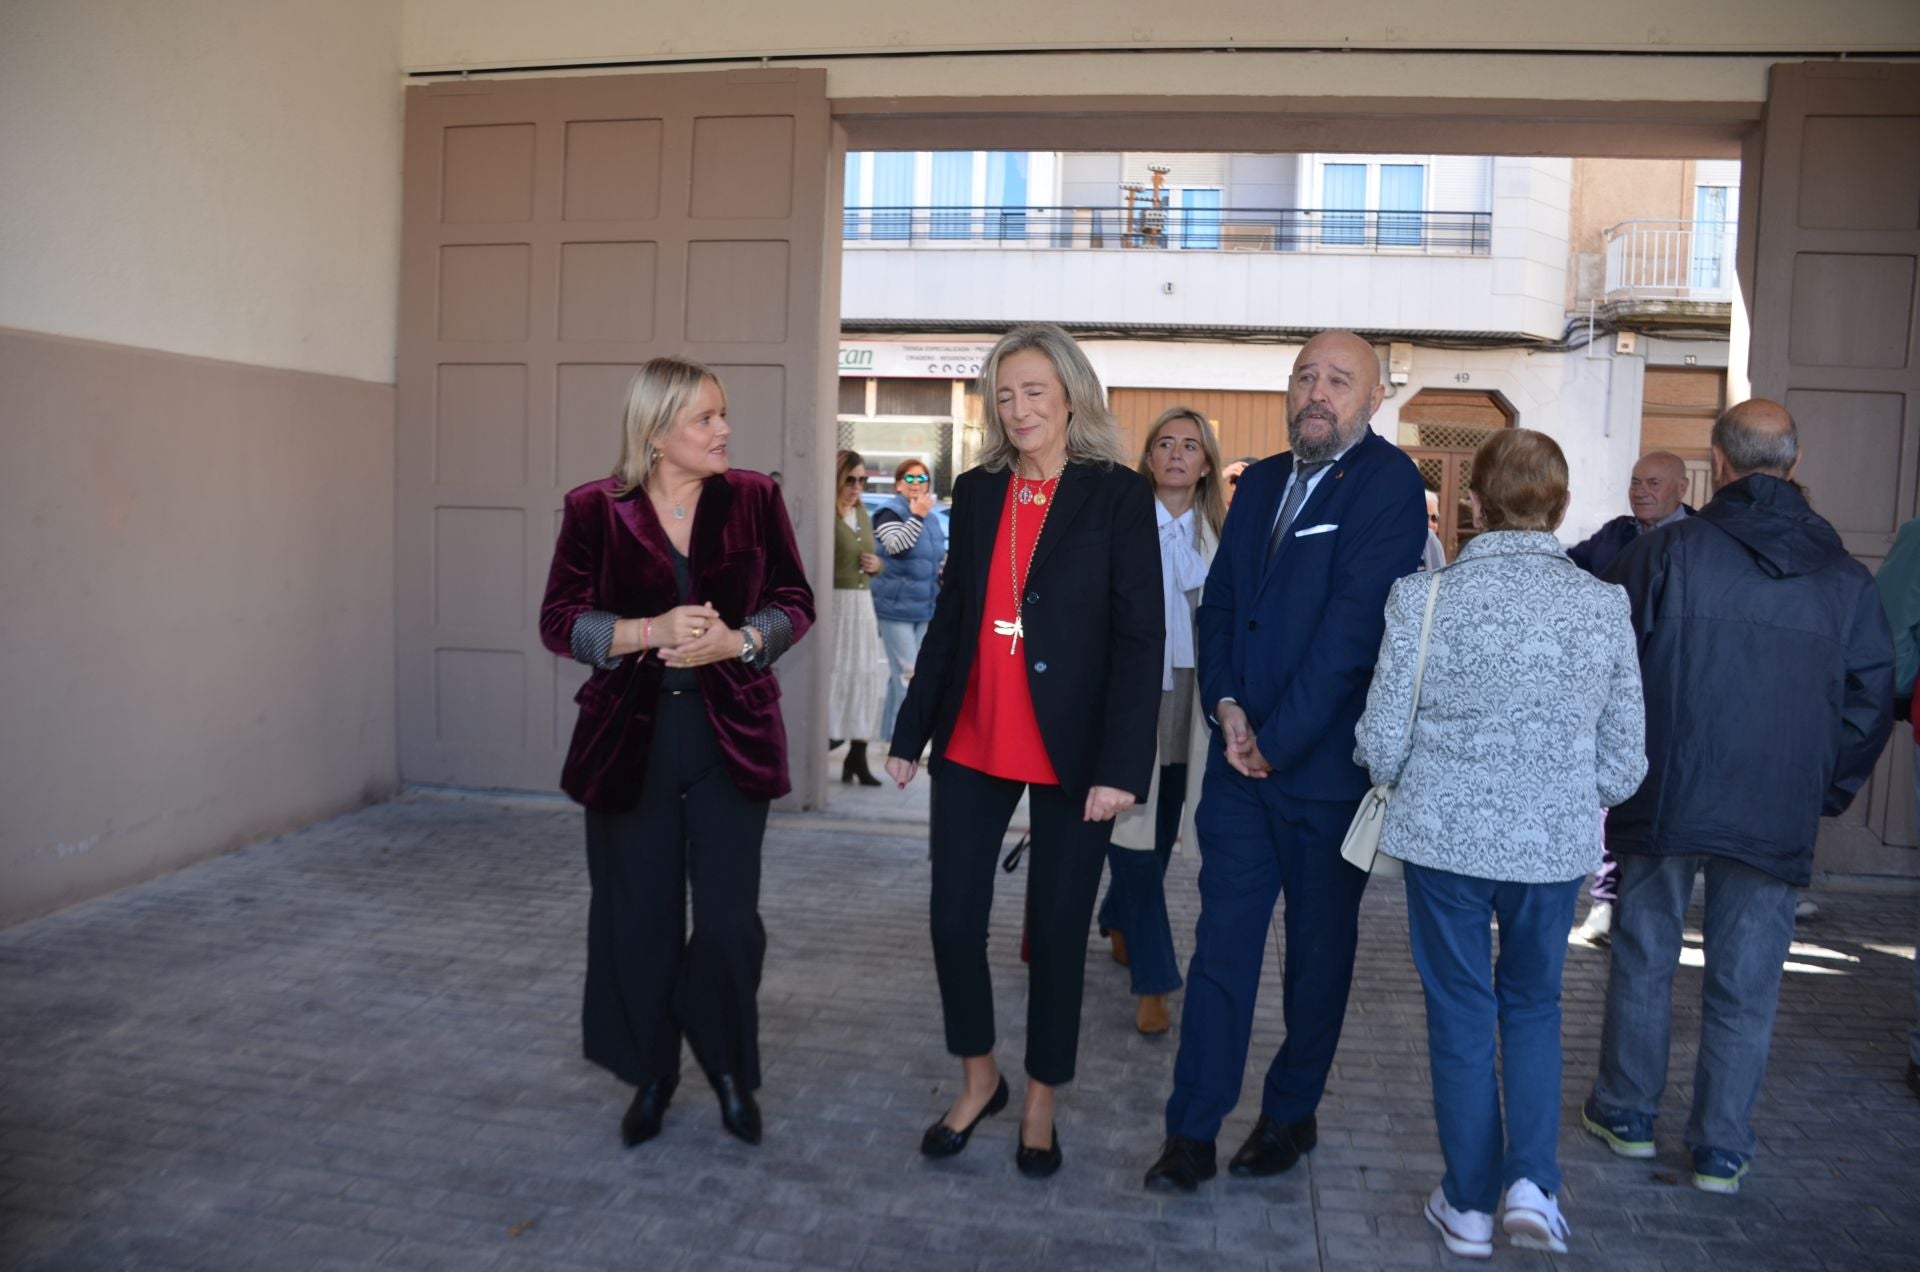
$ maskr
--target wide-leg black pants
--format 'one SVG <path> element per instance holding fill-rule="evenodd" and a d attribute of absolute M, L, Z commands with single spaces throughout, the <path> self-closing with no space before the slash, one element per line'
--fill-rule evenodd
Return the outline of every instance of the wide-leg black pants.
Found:
<path fill-rule="evenodd" d="M 584 1056 L 635 1086 L 678 1074 L 682 1033 L 708 1076 L 731 1074 L 749 1091 L 760 1086 L 756 997 L 764 959 L 765 931 L 757 911 L 762 845 L 769 805 L 742 796 L 728 771 L 697 693 L 662 693 L 640 801 L 627 813 L 586 813 L 587 852 L 591 892 L 583 1015 Z M 691 939 L 685 934 L 688 884 L 694 912 Z"/>
<path fill-rule="evenodd" d="M 1084 798 L 1070 798 L 1058 786 L 1033 785 L 997 778 L 949 760 L 933 785 L 931 838 L 932 880 L 930 904 L 932 936 L 949 1052 L 962 1057 L 985 1055 L 994 1048 L 995 1028 L 987 940 L 996 869 L 1004 836 L 1023 789 L 1029 792 L 1032 841 L 1028 859 L 1031 951 L 1026 1070 L 1034 1080 L 1056 1086 L 1074 1077 L 1089 927 L 1113 822 L 1084 822 Z"/>

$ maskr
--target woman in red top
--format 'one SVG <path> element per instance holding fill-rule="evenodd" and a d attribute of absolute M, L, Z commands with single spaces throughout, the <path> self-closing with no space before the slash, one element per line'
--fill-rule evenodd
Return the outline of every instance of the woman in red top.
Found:
<path fill-rule="evenodd" d="M 904 788 L 929 740 L 933 780 L 931 927 L 948 1047 L 963 1060 L 963 1084 L 949 1110 L 923 1137 L 922 1152 L 941 1158 L 964 1150 L 976 1122 L 1006 1106 L 1009 1092 L 993 1058 L 995 1029 L 985 943 L 1000 846 L 1022 792 L 1028 793 L 1031 825 L 1031 962 L 1026 1061 L 1029 1080 L 1015 1161 L 1023 1173 L 1044 1178 L 1061 1165 L 1053 1089 L 1073 1077 L 1089 924 L 1114 815 L 1145 797 L 1154 761 L 1165 620 L 1152 488 L 1124 464 L 1124 446 L 1097 377 L 1076 342 L 1057 326 L 1037 325 L 1017 329 L 998 342 L 981 367 L 981 393 L 993 401 L 983 462 L 955 481 L 945 578 L 892 737 L 888 774 Z"/>

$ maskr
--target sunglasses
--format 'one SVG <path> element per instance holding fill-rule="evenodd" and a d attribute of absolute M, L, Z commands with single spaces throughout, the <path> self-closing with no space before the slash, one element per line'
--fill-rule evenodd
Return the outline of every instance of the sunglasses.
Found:
<path fill-rule="evenodd" d="M 927 484 L 930 480 L 928 475 L 924 473 L 911 473 L 899 477 L 898 480 L 904 483 L 911 484 Z"/>
<path fill-rule="evenodd" d="M 864 478 L 855 475 L 851 475 L 843 479 L 843 485 L 848 486 L 858 486 L 863 484 Z"/>

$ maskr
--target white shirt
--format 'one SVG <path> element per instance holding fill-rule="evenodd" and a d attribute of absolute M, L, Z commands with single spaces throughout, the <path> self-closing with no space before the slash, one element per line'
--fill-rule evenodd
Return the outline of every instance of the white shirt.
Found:
<path fill-rule="evenodd" d="M 1307 480 L 1307 491 L 1301 502 L 1301 509 L 1310 500 L 1318 484 L 1337 463 L 1360 439 L 1356 437 L 1355 442 L 1344 448 Z M 1279 514 L 1284 510 L 1287 498 L 1299 476 L 1299 467 L 1297 461 L 1281 491 L 1281 496 L 1273 521 L 1269 528 L 1269 538 L 1274 526 L 1278 524 Z"/>
<path fill-rule="evenodd" d="M 1175 668 L 1194 668 L 1196 663 L 1193 617 L 1186 593 L 1205 583 L 1207 564 L 1195 545 L 1194 520 L 1196 513 L 1192 507 L 1178 517 L 1173 516 L 1156 498 L 1155 502 L 1163 577 L 1166 638 L 1163 647 L 1163 692 L 1174 689 L 1172 673 Z"/>

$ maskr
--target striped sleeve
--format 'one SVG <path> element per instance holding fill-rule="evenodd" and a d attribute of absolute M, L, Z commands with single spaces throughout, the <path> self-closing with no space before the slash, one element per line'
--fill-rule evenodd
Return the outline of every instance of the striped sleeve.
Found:
<path fill-rule="evenodd" d="M 881 550 L 890 556 L 899 556 L 911 549 L 917 541 L 923 527 L 923 519 L 917 515 L 903 520 L 893 509 L 883 509 L 874 519 L 874 533 Z"/>
<path fill-rule="evenodd" d="M 613 638 L 617 616 L 609 612 L 596 610 L 582 613 L 572 627 L 569 639 L 571 653 L 576 660 L 594 668 L 603 670 L 618 667 L 623 659 L 610 656 L 610 648 Z"/>

